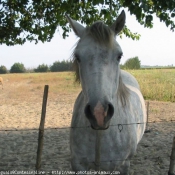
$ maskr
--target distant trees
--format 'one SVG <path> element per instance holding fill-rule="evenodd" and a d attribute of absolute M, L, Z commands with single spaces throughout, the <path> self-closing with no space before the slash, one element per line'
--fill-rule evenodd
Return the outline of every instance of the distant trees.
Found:
<path fill-rule="evenodd" d="M 6 74 L 8 72 L 6 67 L 2 65 L 0 67 L 0 74 Z"/>
<path fill-rule="evenodd" d="M 10 69 L 9 71 L 8 71 L 6 67 L 2 65 L 0 67 L 0 74 L 4 74 L 10 72 L 8 73 L 19 73 L 36 72 L 50 72 L 48 71 L 54 72 L 71 71 L 73 70 L 72 61 L 68 61 L 62 60 L 64 61 L 59 62 L 61 61 L 56 61 L 50 66 L 49 66 L 46 64 L 42 64 L 37 67 L 38 68 L 30 69 L 26 69 L 24 65 L 24 64 L 18 62 L 13 64 Z"/>
<path fill-rule="evenodd" d="M 59 62 L 61 61 L 55 61 L 50 67 L 45 64 L 40 65 L 35 69 L 33 70 L 36 72 L 49 72 L 47 71 L 55 72 L 70 71 L 72 70 L 72 63 L 71 61 L 67 61 L 63 60 L 64 61 Z"/>
<path fill-rule="evenodd" d="M 21 63 L 14 63 L 11 68 L 10 71 L 10 73 L 22 73 L 26 72 L 26 70 L 23 64 Z"/>
<path fill-rule="evenodd" d="M 126 61 L 124 64 L 125 65 L 121 65 L 121 68 L 126 69 L 140 69 L 141 67 L 141 62 L 137 56 L 132 58 L 131 58 L 127 60 Z"/>
<path fill-rule="evenodd" d="M 53 72 L 69 71 L 73 70 L 72 69 L 72 62 L 70 61 L 65 61 L 65 60 L 61 62 L 58 61 L 54 62 L 52 66 L 50 67 L 50 71 Z"/>
<path fill-rule="evenodd" d="M 33 70 L 36 72 L 48 72 L 49 71 L 49 67 L 45 64 L 41 64 L 43 65 L 39 65 L 36 69 Z"/>

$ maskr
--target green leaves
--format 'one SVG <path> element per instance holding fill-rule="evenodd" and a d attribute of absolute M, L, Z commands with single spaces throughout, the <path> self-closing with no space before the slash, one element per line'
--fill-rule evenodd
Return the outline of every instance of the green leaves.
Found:
<path fill-rule="evenodd" d="M 153 19 L 152 15 L 147 15 L 145 19 L 145 27 L 153 28 L 151 27 L 153 27 L 153 22 L 152 24 Z"/>
<path fill-rule="evenodd" d="M 137 1 L 139 0 L 128 1 L 130 0 L 120 0 L 121 5 L 124 7 L 128 8 L 131 14 L 133 14 L 137 17 L 136 18 L 140 24 L 146 26 L 144 27 L 152 28 L 153 26 L 153 14 L 156 14 L 158 18 L 165 23 L 168 28 L 170 25 L 170 29 L 173 31 L 175 27 L 175 24 L 173 19 L 175 15 L 174 14 L 175 0 L 170 1 L 158 0 L 160 1 L 152 0 L 146 0 L 148 1 L 143 0 Z"/>
<path fill-rule="evenodd" d="M 134 40 L 139 40 L 140 38 L 140 34 L 136 33 L 133 33 L 125 26 L 124 30 L 123 28 L 123 33 L 128 37 L 133 39 Z M 121 39 L 122 37 L 122 32 L 120 35 Z"/>
<path fill-rule="evenodd" d="M 172 31 L 175 27 L 175 23 L 173 19 L 175 17 L 175 13 L 174 9 L 175 5 L 175 0 L 170 1 L 158 0 L 160 1 L 152 0 L 132 0 L 134 1 L 126 0 L 95 0 L 91 1 L 89 0 L 85 1 L 65 0 L 10 0 L 4 0 L 0 2 L 1 9 L 0 10 L 0 44 L 12 45 L 19 44 L 23 44 L 27 41 L 38 43 L 38 41 L 44 42 L 49 41 L 53 38 L 54 34 L 58 27 L 61 27 L 63 30 L 63 38 L 67 37 L 71 29 L 70 29 L 64 14 L 67 14 L 74 19 L 89 26 L 94 22 L 98 20 L 103 20 L 106 24 L 111 25 L 118 15 L 119 9 L 124 7 L 129 9 L 130 13 L 135 15 L 138 22 L 146 27 L 152 28 L 153 24 L 153 14 L 155 13 L 160 20 L 164 22 Z M 133 33 L 126 27 L 123 32 L 126 36 L 135 39 L 139 39 L 140 35 Z"/>

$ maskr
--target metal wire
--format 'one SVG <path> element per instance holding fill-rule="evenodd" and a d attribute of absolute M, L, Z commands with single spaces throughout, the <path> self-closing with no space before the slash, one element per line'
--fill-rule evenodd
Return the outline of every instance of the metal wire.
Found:
<path fill-rule="evenodd" d="M 130 125 L 146 124 L 148 123 L 148 124 L 152 123 L 156 124 L 154 123 L 168 123 L 173 122 L 171 123 L 175 122 L 175 120 L 171 119 L 172 120 L 162 121 L 157 121 L 143 122 L 131 123 L 121 124 L 123 123 L 108 125 L 114 127 L 114 126 L 118 126 L 120 128 L 125 125 L 125 126 Z M 91 128 L 90 124 L 89 126 L 71 127 L 72 126 L 64 127 L 59 128 L 61 127 L 49 128 L 50 127 L 43 129 L 46 130 L 52 130 L 56 129 L 54 130 L 61 129 L 71 129 L 86 128 Z M 0 132 L 6 131 L 5 132 L 25 131 L 33 131 L 31 130 L 36 131 L 37 131 L 40 129 L 34 128 L 30 129 L 6 129 L 2 130 L 1 128 Z"/>

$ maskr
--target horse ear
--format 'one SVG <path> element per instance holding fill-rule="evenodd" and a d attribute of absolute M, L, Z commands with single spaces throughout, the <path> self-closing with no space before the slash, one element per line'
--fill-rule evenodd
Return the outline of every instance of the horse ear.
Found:
<path fill-rule="evenodd" d="M 74 20 L 70 18 L 70 17 L 66 15 L 66 17 L 73 30 L 77 36 L 81 38 L 85 30 L 85 27 L 84 27 L 80 24 Z"/>
<path fill-rule="evenodd" d="M 124 9 L 113 24 L 112 24 L 111 28 L 114 32 L 116 36 L 123 28 L 125 24 L 126 16 L 124 11 Z"/>

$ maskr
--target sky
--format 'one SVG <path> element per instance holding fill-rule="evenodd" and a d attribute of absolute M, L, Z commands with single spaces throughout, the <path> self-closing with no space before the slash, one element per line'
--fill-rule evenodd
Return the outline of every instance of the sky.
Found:
<path fill-rule="evenodd" d="M 138 32 L 141 36 L 139 42 L 123 36 L 121 40 L 118 36 L 117 40 L 121 47 L 123 51 L 123 56 L 121 60 L 122 65 L 128 59 L 137 56 L 141 62 L 141 65 L 147 65 L 154 66 L 158 65 L 160 66 L 175 65 L 175 36 L 174 32 L 170 31 L 170 29 L 156 17 L 154 15 L 154 27 L 151 29 L 145 28 L 139 24 L 136 20 L 134 15 L 130 15 L 130 13 L 126 11 L 126 26 L 133 32 Z M 26 68 L 35 68 L 39 65 L 45 63 L 43 64 L 52 65 L 56 61 L 69 60 L 75 44 L 79 40 L 72 31 L 67 39 L 62 39 L 62 34 L 59 29 L 55 34 L 53 39 L 49 42 L 41 43 L 40 41 L 37 45 L 33 42 L 27 42 L 23 45 L 7 46 L 4 44 L 0 46 L 0 65 L 6 66 L 8 70 L 15 62 L 23 63 Z"/>

